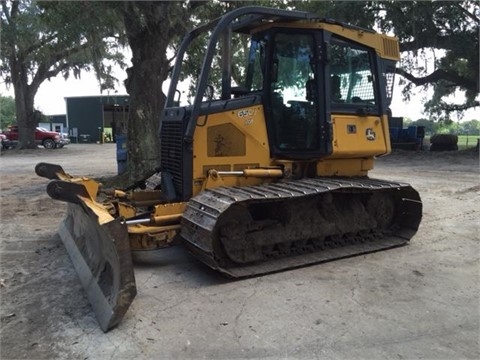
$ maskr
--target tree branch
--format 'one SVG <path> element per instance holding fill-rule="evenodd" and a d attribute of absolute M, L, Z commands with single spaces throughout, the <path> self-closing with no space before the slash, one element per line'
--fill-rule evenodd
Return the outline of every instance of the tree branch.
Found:
<path fill-rule="evenodd" d="M 400 44 L 400 52 L 409 51 L 414 51 L 422 48 L 426 48 L 430 47 L 439 49 L 454 50 L 457 48 L 459 43 L 465 43 L 465 33 L 461 34 L 457 33 L 445 36 L 438 35 L 434 36 L 428 33 L 419 33 L 415 38 L 415 40 L 409 42 L 403 41 Z M 471 44 L 475 44 L 475 41 L 479 41 L 472 38 Z"/>
<path fill-rule="evenodd" d="M 7 19 L 7 23 L 10 24 L 11 20 L 10 16 L 8 12 L 8 9 L 6 4 L 6 0 L 2 0 L 1 2 L 2 8 L 3 11 L 6 19 Z"/>
<path fill-rule="evenodd" d="M 424 77 L 416 77 L 410 73 L 400 68 L 396 68 L 396 73 L 402 76 L 417 86 L 419 86 L 437 82 L 441 80 L 445 80 L 449 81 L 453 83 L 457 86 L 459 86 L 465 89 L 476 89 L 477 83 L 469 79 L 462 77 L 455 73 L 446 71 L 441 69 L 436 70 L 432 73 Z"/>
<path fill-rule="evenodd" d="M 457 7 L 462 13 L 471 19 L 478 24 L 479 22 L 480 24 L 480 19 L 474 14 L 470 12 L 458 3 L 454 3 L 453 6 Z"/>
<path fill-rule="evenodd" d="M 470 102 L 462 104 L 448 104 L 446 103 L 440 104 L 440 108 L 446 112 L 461 111 L 467 110 L 474 107 L 480 106 L 480 102 L 479 101 L 475 101 L 471 103 Z"/>
<path fill-rule="evenodd" d="M 58 62 L 64 59 L 66 60 L 69 56 L 76 54 L 85 49 L 89 47 L 89 43 L 87 42 L 77 47 L 63 50 L 51 56 L 42 63 L 39 67 L 30 85 L 31 89 L 37 89 L 43 81 L 51 77 L 58 75 L 61 71 L 65 69 L 63 63 L 59 68 L 55 68 L 52 70 L 48 70 Z M 71 64 L 68 65 L 71 66 Z"/>
<path fill-rule="evenodd" d="M 33 44 L 24 51 L 22 53 L 26 54 L 25 55 L 25 56 L 31 53 L 45 45 L 52 40 L 53 40 L 59 35 L 57 34 L 53 34 L 49 36 L 44 38 L 40 41 L 34 44 Z"/>
<path fill-rule="evenodd" d="M 18 15 L 19 1 L 11 1 L 11 5 L 10 14 L 8 11 L 6 0 L 2 0 L 1 2 L 2 4 L 2 8 L 6 18 L 8 20 L 8 24 L 11 24 L 11 20 L 17 17 L 17 13 Z"/>

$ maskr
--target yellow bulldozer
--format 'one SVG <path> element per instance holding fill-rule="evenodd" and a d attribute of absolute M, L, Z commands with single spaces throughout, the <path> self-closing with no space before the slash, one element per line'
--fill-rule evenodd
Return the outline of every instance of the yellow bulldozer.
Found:
<path fill-rule="evenodd" d="M 102 330 L 107 331 L 119 323 L 136 294 L 132 252 L 155 250 L 182 242 L 197 259 L 230 277 L 248 277 L 405 245 L 417 231 L 422 215 L 422 204 L 418 193 L 408 184 L 368 178 L 367 173 L 374 167 L 374 158 L 390 153 L 388 118 L 396 63 L 399 59 L 399 44 L 396 38 L 305 12 L 251 6 L 237 9 L 188 33 L 178 51 L 164 110 L 160 119 L 161 167 L 155 174 L 125 189 L 107 189 L 93 179 L 70 176 L 58 165 L 41 163 L 36 166 L 37 175 L 51 179 L 46 192 L 54 199 L 68 202 L 68 212 L 58 231 L 88 295 Z M 198 78 L 191 78 L 196 89 L 183 105 L 180 89 L 189 52 L 207 35 L 208 40 Z M 238 46 L 248 44 L 245 63 L 237 64 Z"/>

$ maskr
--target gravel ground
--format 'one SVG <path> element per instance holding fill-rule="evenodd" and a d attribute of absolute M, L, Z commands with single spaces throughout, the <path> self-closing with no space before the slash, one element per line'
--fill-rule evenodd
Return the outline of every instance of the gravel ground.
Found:
<path fill-rule="evenodd" d="M 231 281 L 208 269 L 178 246 L 153 255 L 151 260 L 135 266 L 138 294 L 122 323 L 105 335 L 99 328 L 82 287 L 56 231 L 67 206 L 50 199 L 45 192 L 46 180 L 36 176 L 33 170 L 36 163 L 42 161 L 61 164 L 69 173 L 88 176 L 112 176 L 117 172 L 114 144 L 72 144 L 62 149 L 29 151 L 4 151 L 1 155 L 1 213 L 0 268 L 1 326 L 0 358 L 5 359 L 42 359 L 65 358 L 92 359 L 202 358 L 229 359 L 238 358 L 363 359 L 480 358 L 479 339 L 480 322 L 479 243 L 479 155 L 471 151 L 440 153 L 399 151 L 378 161 L 372 177 L 408 182 L 420 192 L 424 205 L 423 221 L 417 234 L 408 246 L 391 250 L 244 280 Z"/>

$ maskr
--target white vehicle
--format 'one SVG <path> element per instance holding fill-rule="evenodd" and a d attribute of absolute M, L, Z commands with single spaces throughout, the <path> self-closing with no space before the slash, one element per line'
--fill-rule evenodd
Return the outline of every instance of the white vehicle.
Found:
<path fill-rule="evenodd" d="M 67 145 L 70 144 L 71 141 L 68 133 L 59 133 L 63 141 L 63 145 Z"/>

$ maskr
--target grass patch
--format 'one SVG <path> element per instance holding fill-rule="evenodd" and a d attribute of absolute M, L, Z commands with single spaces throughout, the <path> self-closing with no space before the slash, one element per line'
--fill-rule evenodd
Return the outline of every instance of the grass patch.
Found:
<path fill-rule="evenodd" d="M 477 142 L 480 137 L 477 133 L 476 135 L 458 135 L 458 145 L 459 149 L 463 149 L 475 147 L 477 144 Z"/>

